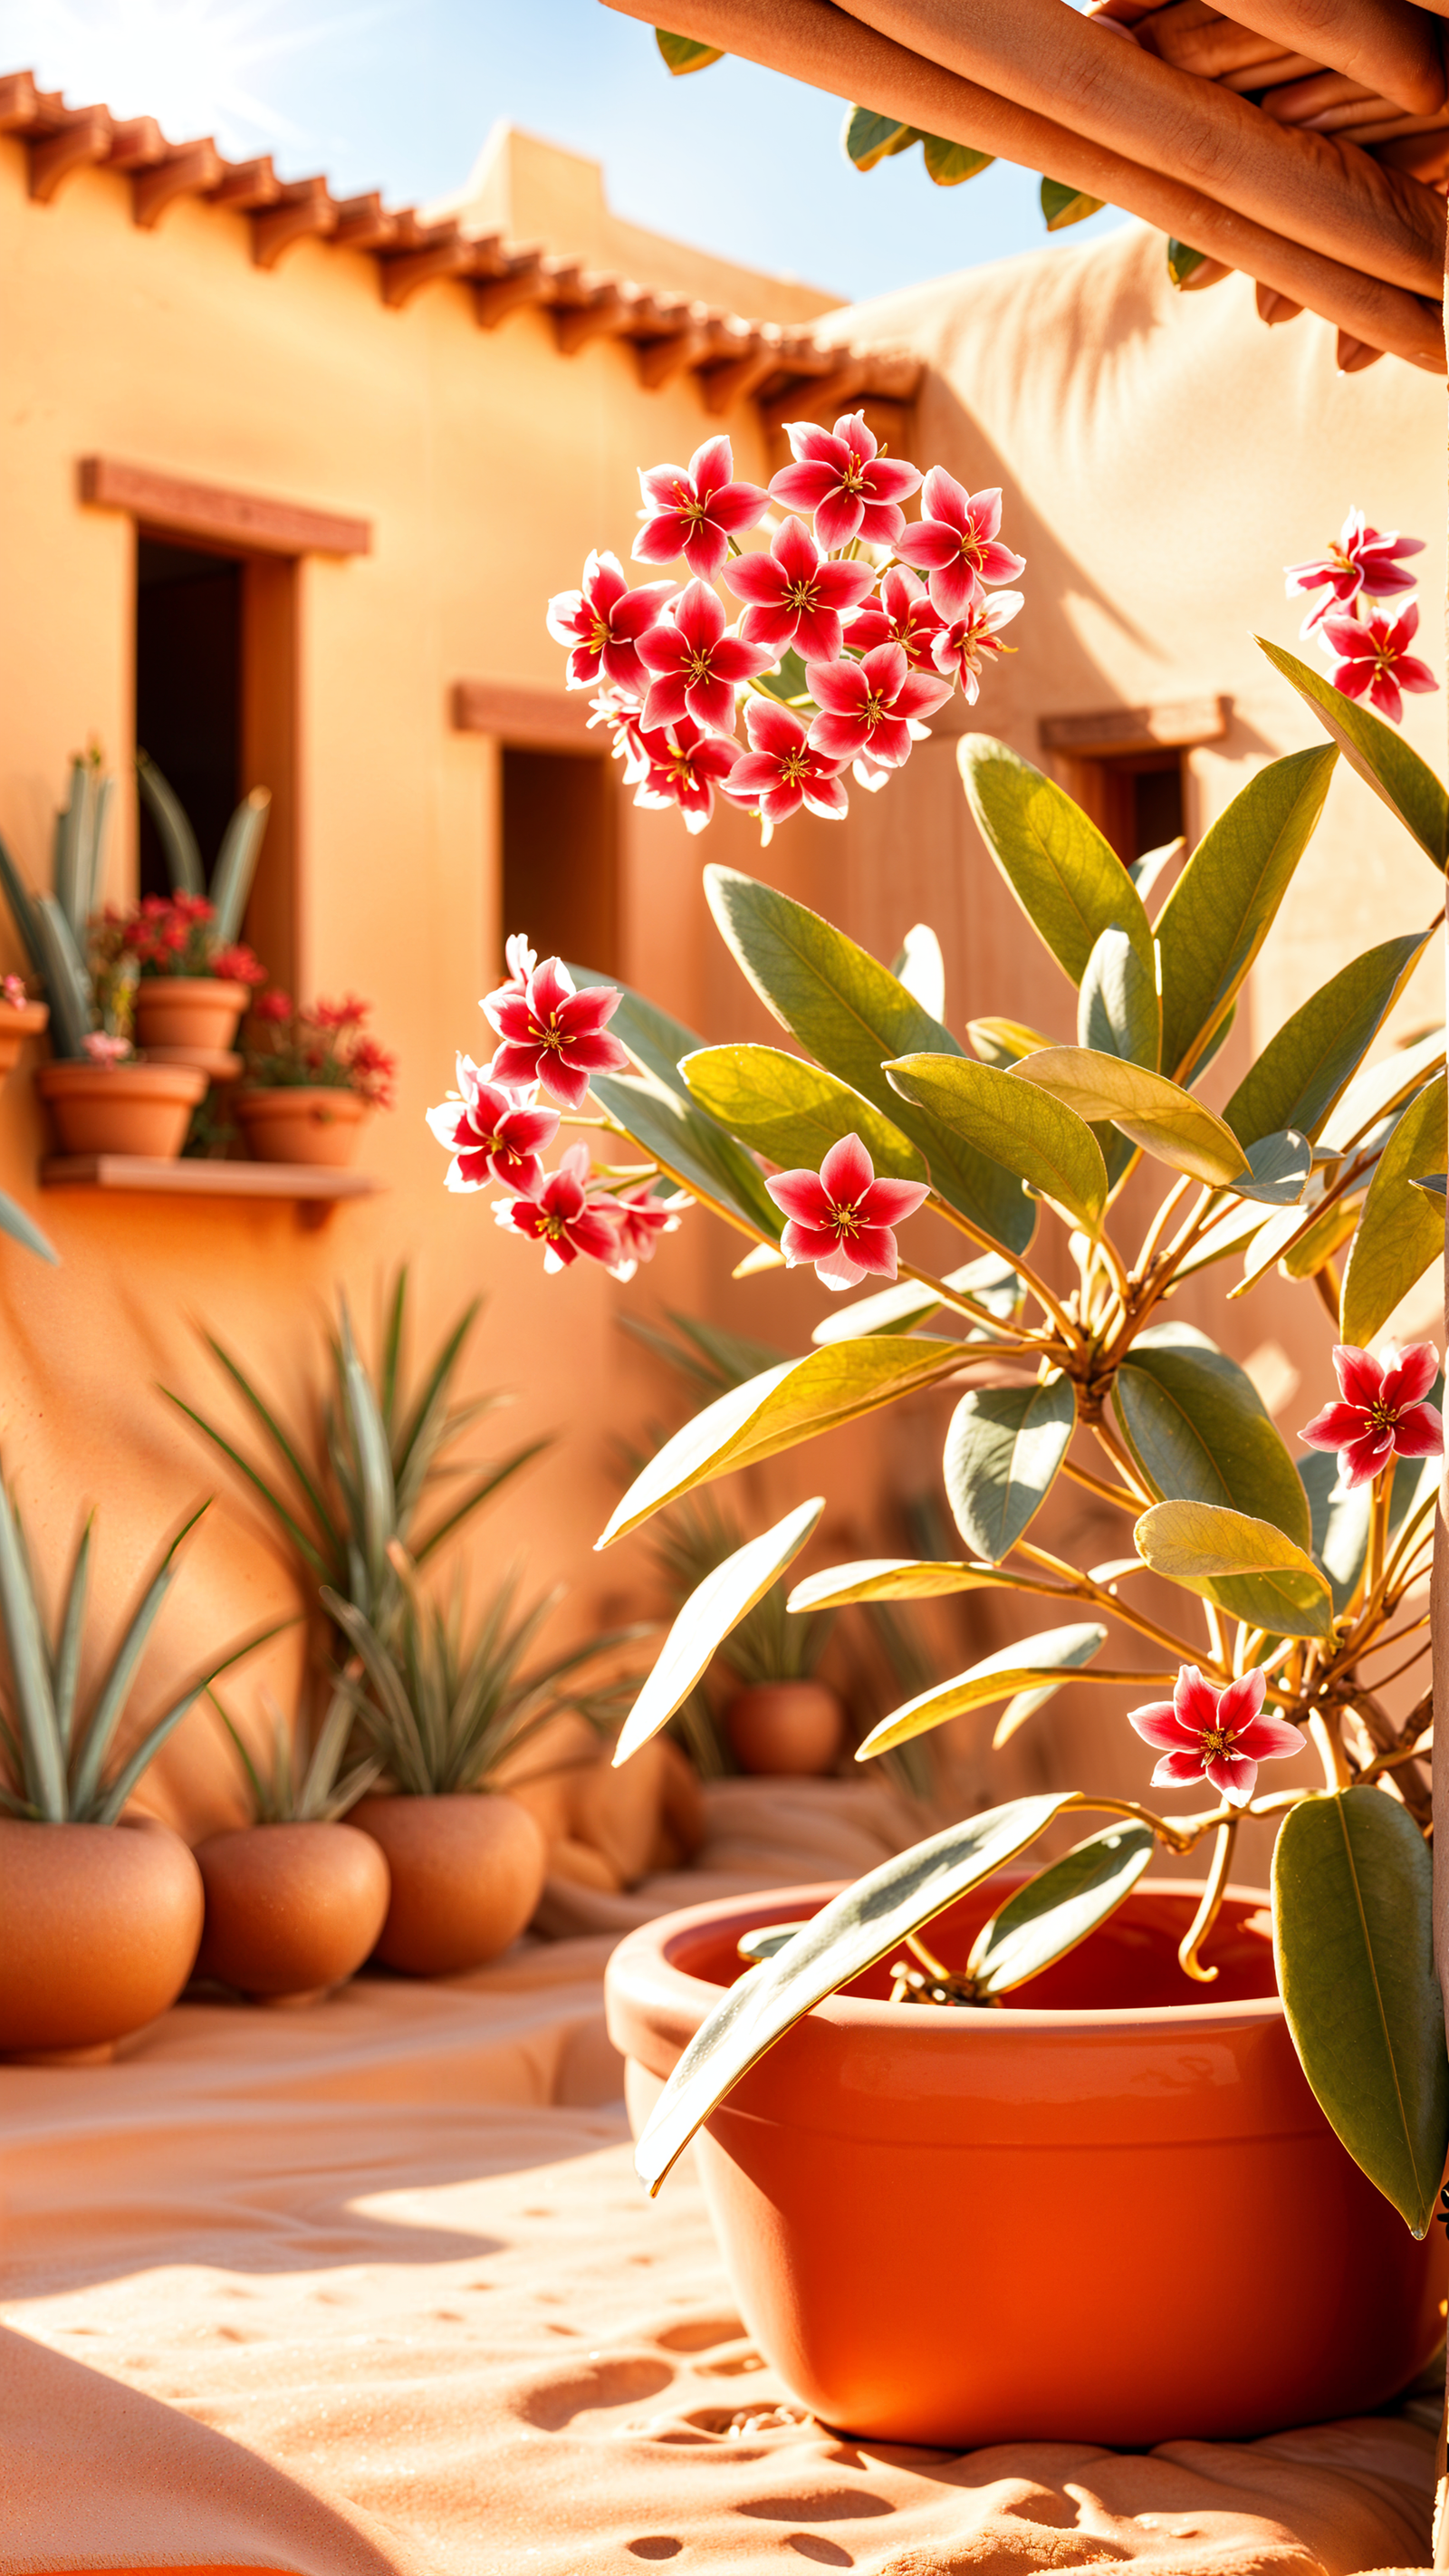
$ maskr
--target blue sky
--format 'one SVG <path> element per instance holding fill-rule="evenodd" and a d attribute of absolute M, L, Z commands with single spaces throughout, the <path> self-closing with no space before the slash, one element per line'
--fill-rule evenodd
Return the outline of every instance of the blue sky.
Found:
<path fill-rule="evenodd" d="M 854 300 L 921 278 L 1039 246 L 1046 241 L 1032 175 L 999 164 L 957 190 L 934 188 L 914 153 L 862 177 L 842 159 L 839 103 L 746 64 L 729 61 L 681 81 L 669 78 L 646 27 L 590 0 L 0 0 L 0 69 L 32 65 L 46 87 L 62 87 L 73 104 L 102 98 L 120 114 L 155 113 L 175 140 L 210 131 L 232 155 L 271 150 L 285 177 L 325 169 L 339 194 L 380 186 L 390 202 L 422 202 L 462 183 L 493 121 L 500 116 L 603 161 L 611 201 L 623 216 L 752 264 L 797 274 Z M 1078 241 L 1123 219 L 1108 211 L 1056 240 Z"/>

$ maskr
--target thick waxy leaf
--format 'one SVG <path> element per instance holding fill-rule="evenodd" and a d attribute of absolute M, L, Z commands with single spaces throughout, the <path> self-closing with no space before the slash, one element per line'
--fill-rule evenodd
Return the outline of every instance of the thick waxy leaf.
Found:
<path fill-rule="evenodd" d="M 1072 1437 L 1076 1416 L 1073 1382 L 1059 1371 L 1042 1382 L 1019 1387 L 973 1389 L 963 1398 L 952 1417 L 943 1455 L 943 1476 L 953 1516 L 967 1544 L 980 1559 L 999 1564 L 1023 1534 L 1051 1490 Z"/>
<path fill-rule="evenodd" d="M 653 1075 L 682 1099 L 688 1099 L 688 1090 L 678 1069 L 681 1058 L 700 1049 L 704 1040 L 631 988 L 619 985 L 617 979 L 572 963 L 566 968 L 579 988 L 604 985 L 621 992 L 622 998 L 609 1024 L 609 1033 L 619 1039 L 641 1071 Z"/>
<path fill-rule="evenodd" d="M 1215 1504 L 1271 1523 L 1303 1550 L 1311 1544 L 1309 1502 L 1290 1456 L 1251 1380 L 1238 1364 L 1219 1350 L 1170 1340 L 1149 1330 L 1138 1338 L 1118 1374 L 1114 1397 L 1118 1420 L 1133 1455 L 1154 1492 L 1162 1499 Z"/>
<path fill-rule="evenodd" d="M 1443 1069 L 1445 1048 L 1444 1031 L 1440 1028 L 1392 1054 L 1357 1077 L 1345 1091 L 1322 1128 L 1321 1143 L 1326 1152 L 1341 1153 L 1356 1147 L 1381 1120 L 1395 1110 Z"/>
<path fill-rule="evenodd" d="M 794 1586 L 786 1606 L 795 1613 L 872 1601 L 931 1598 L 976 1588 L 1036 1590 L 1036 1582 L 1003 1571 L 997 1566 L 945 1560 L 903 1560 L 883 1559 L 862 1561 L 824 1570 Z"/>
<path fill-rule="evenodd" d="M 1278 1030 L 1228 1103 L 1223 1117 L 1245 1146 L 1280 1129 L 1293 1128 L 1314 1140 L 1373 1042 L 1433 934 L 1429 931 L 1393 939 L 1357 958 L 1324 985 Z"/>
<path fill-rule="evenodd" d="M 749 1227 L 777 1245 L 783 1221 L 749 1155 L 719 1125 L 691 1103 L 650 1078 L 614 1075 L 593 1076 L 591 1088 L 602 1106 L 664 1171 L 699 1199 L 741 1219 Z"/>
<path fill-rule="evenodd" d="M 1441 1203 L 1411 1186 L 1418 1177 L 1443 1172 L 1446 1158 L 1446 1079 L 1442 1073 L 1404 1111 L 1378 1162 L 1352 1245 L 1342 1287 L 1342 1334 L 1345 1342 L 1365 1348 L 1412 1286 L 1444 1253 L 1444 1212 Z"/>
<path fill-rule="evenodd" d="M 1216 1186 L 1235 1182 L 1245 1171 L 1244 1152 L 1230 1129 L 1190 1093 L 1158 1074 L 1094 1050 L 1062 1047 L 1046 1049 L 1022 1061 L 1014 1078 L 1039 1084 L 1089 1122 L 1110 1121 L 1135 1143 L 1175 1169 Z"/>
<path fill-rule="evenodd" d="M 1297 1471 L 1308 1495 L 1312 1520 L 1312 1554 L 1329 1579 L 1335 1613 L 1343 1613 L 1356 1590 L 1366 1558 L 1374 1488 L 1370 1485 L 1339 1491 L 1336 1454 L 1314 1451 L 1296 1460 Z"/>
<path fill-rule="evenodd" d="M 1146 853 L 1128 865 L 1128 872 L 1145 904 L 1159 877 L 1186 852 L 1185 836 L 1177 835 L 1171 840 Z"/>
<path fill-rule="evenodd" d="M 679 2061 L 638 2144 L 635 2169 L 654 2192 L 691 2138 L 751 2066 L 807 2012 L 890 1953 L 898 1944 L 1023 1851 L 1077 1798 L 1073 1791 L 1018 1800 L 956 1824 L 862 1877 L 799 1928 L 792 1941 L 725 1992 Z"/>
<path fill-rule="evenodd" d="M 894 1090 L 1053 1200 L 1090 1235 L 1098 1231 L 1107 1196 L 1107 1175 L 1100 1148 L 1086 1123 L 1049 1093 L 1011 1074 L 959 1055 L 909 1055 L 884 1067 Z"/>
<path fill-rule="evenodd" d="M 721 51 L 693 38 L 683 37 L 656 27 L 655 32 L 658 50 L 672 75 L 681 76 L 704 69 L 723 58 Z"/>
<path fill-rule="evenodd" d="M 1213 823 L 1180 877 L 1158 921 L 1163 1011 L 1162 1069 L 1180 1080 L 1192 1069 L 1253 963 L 1320 815 L 1337 755 L 1325 746 L 1279 758 L 1254 776 Z"/>
<path fill-rule="evenodd" d="M 1402 821 L 1429 858 L 1443 871 L 1449 851 L 1449 796 L 1441 782 L 1396 730 L 1335 688 L 1326 676 L 1262 637 L 1255 639 L 1269 660 L 1314 710 L 1351 766 Z"/>
<path fill-rule="evenodd" d="M 1309 1554 L 1270 1522 L 1240 1512 L 1193 1501 L 1170 1500 L 1153 1505 L 1137 1522 L 1133 1535 L 1143 1561 L 1153 1569 L 1243 1621 L 1275 1635 L 1314 1637 L 1327 1634 L 1333 1612 L 1329 1582 Z"/>
<path fill-rule="evenodd" d="M 930 134 L 924 134 L 922 138 L 924 160 L 927 174 L 936 185 L 955 186 L 977 175 L 992 164 L 993 156 Z"/>
<path fill-rule="evenodd" d="M 1103 931 L 1092 949 L 1079 991 L 1078 1042 L 1083 1047 L 1124 1059 L 1157 1071 L 1161 1032 L 1161 1012 L 1153 974 L 1127 933 L 1115 924 Z"/>
<path fill-rule="evenodd" d="M 1310 1797 L 1285 1815 L 1274 1853 L 1272 1875 L 1274 1946 L 1279 1986 L 1295 2047 L 1316 2098 L 1346 2149 L 1421 2239 L 1430 2225 L 1449 2146 L 1449 2066 L 1446 2062 L 1444 2008 L 1433 1959 L 1432 1863 L 1421 1833 L 1403 1806 L 1371 1787 Z"/>
<path fill-rule="evenodd" d="M 824 1507 L 824 1498 L 815 1498 L 798 1507 L 775 1526 L 739 1549 L 706 1576 L 683 1604 L 621 1732 L 612 1758 L 616 1768 L 659 1732 L 700 1681 L 723 1640 L 787 1568 L 816 1527 Z"/>
<path fill-rule="evenodd" d="M 906 1332 L 945 1303 L 932 1288 L 914 1280 L 900 1280 L 889 1288 L 845 1306 L 835 1306 L 811 1332 L 812 1343 L 822 1345 L 870 1334 Z M 993 1317 L 1006 1322 L 1014 1315 L 1022 1293 L 1016 1271 L 994 1254 L 942 1275 L 941 1285 L 960 1291 Z M 967 1339 L 989 1338 L 984 1329 L 973 1324 Z"/>
<path fill-rule="evenodd" d="M 1442 1200 L 1449 1196 L 1449 1174 L 1438 1173 L 1414 1179 L 1410 1186 Z"/>
<path fill-rule="evenodd" d="M 0 1193 L 0 1230 L 30 1251 L 53 1265 L 58 1265 L 60 1257 L 49 1240 L 21 1206 L 6 1193 Z"/>
<path fill-rule="evenodd" d="M 1022 1985 L 1079 1945 L 1118 1909 L 1149 1865 L 1156 1841 L 1150 1828 L 1125 1820 L 1088 1839 L 1018 1889 L 984 1927 L 975 1940 L 966 1965 L 982 2001 Z"/>
<path fill-rule="evenodd" d="M 1277 1219 L 1265 1217 L 1262 1207 L 1231 1198 L 1224 1214 L 1205 1232 L 1180 1264 L 1175 1276 L 1184 1278 L 1242 1248 Z M 1300 1222 L 1299 1216 L 1294 1214 L 1293 1223 Z"/>
<path fill-rule="evenodd" d="M 820 917 L 771 888 L 726 868 L 712 866 L 705 870 L 705 889 L 719 928 L 747 979 L 772 1013 L 821 1064 L 872 1102 L 926 1154 L 936 1191 L 1008 1252 L 1024 1252 L 1034 1231 L 1036 1210 L 1010 1173 L 893 1093 L 882 1070 L 883 1062 L 913 1053 L 961 1053 L 953 1036 L 920 1006 L 886 968 Z"/>
<path fill-rule="evenodd" d="M 1254 1141 L 1246 1150 L 1251 1180 L 1240 1176 L 1236 1184 L 1237 1194 L 1248 1201 L 1273 1207 L 1296 1207 L 1301 1199 L 1312 1169 L 1313 1151 L 1308 1139 L 1300 1132 L 1290 1129 L 1272 1133 Z"/>
<path fill-rule="evenodd" d="M 739 1140 L 783 1169 L 818 1168 L 831 1147 L 852 1132 L 858 1135 L 879 1174 L 921 1182 L 930 1179 L 925 1156 L 870 1101 L 816 1065 L 780 1050 L 754 1044 L 704 1049 L 685 1058 L 681 1069 L 693 1101 Z"/>
<path fill-rule="evenodd" d="M 1089 217 L 1101 209 L 1104 202 L 1067 184 L 1043 177 L 1040 186 L 1040 203 L 1047 230 L 1051 232 L 1066 228 Z"/>
<path fill-rule="evenodd" d="M 863 173 L 868 172 L 886 158 L 893 157 L 909 148 L 919 137 L 920 130 L 866 107 L 853 105 L 847 109 L 841 139 L 841 147 L 846 157 Z"/>
<path fill-rule="evenodd" d="M 1018 1640 L 888 1714 L 856 1749 L 856 1759 L 863 1761 L 976 1708 L 1045 1686 L 1056 1687 L 1092 1661 L 1105 1641 L 1107 1630 L 1097 1623 L 1082 1623 L 1047 1631 Z M 1121 1674 L 1087 1678 L 1121 1680 Z"/>
<path fill-rule="evenodd" d="M 982 1061 L 1003 1070 L 1015 1065 L 1023 1057 L 1054 1044 L 1052 1039 L 1022 1023 L 1003 1018 L 980 1018 L 967 1022 L 967 1034 L 976 1056 Z"/>
<path fill-rule="evenodd" d="M 1080 984 L 1101 931 L 1115 925 L 1128 935 L 1150 977 L 1153 973 L 1152 931 L 1140 898 L 1119 859 L 1098 829 L 1058 785 L 991 736 L 969 735 L 957 745 L 958 764 L 972 812 L 998 866 L 1035 929 L 1074 983 Z"/>
<path fill-rule="evenodd" d="M 862 1416 L 960 1367 L 962 1354 L 960 1342 L 890 1337 L 862 1340 L 814 1351 L 728 1391 L 686 1424 L 651 1459 L 616 1508 L 598 1544 L 601 1548 L 640 1524 L 657 1509 L 700 1484 Z"/>

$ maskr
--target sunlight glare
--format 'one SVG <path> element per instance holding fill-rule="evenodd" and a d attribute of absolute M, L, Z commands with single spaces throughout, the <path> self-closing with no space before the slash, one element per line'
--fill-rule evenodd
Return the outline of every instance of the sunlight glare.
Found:
<path fill-rule="evenodd" d="M 223 152 L 243 156 L 269 145 L 305 144 L 311 139 L 266 99 L 267 67 L 326 38 L 351 32 L 391 11 L 374 7 L 327 18 L 303 19 L 292 0 L 0 0 L 0 55 L 6 69 L 32 67 L 41 86 L 64 89 L 68 104 L 106 103 L 118 117 L 152 114 L 172 142 L 212 135 Z"/>

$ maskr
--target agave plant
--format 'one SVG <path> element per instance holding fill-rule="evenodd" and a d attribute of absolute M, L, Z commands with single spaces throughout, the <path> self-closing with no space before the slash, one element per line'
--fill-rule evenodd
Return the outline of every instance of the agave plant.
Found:
<path fill-rule="evenodd" d="M 160 769 L 143 749 L 137 748 L 136 767 L 139 792 L 155 824 L 173 891 L 206 898 L 213 908 L 213 927 L 218 947 L 229 947 L 239 940 L 272 802 L 269 789 L 254 787 L 237 806 L 228 823 L 209 884 L 189 817 Z"/>
<path fill-rule="evenodd" d="M 95 1692 L 88 1719 L 78 1715 L 78 1682 L 87 1602 L 92 1526 L 88 1521 L 78 1545 L 53 1643 L 46 1636 L 19 1516 L 10 1489 L 0 1480 L 0 1612 L 10 1668 L 10 1713 L 0 1713 L 0 1743 L 14 1786 L 0 1785 L 0 1808 L 13 1817 L 44 1823 L 113 1825 L 154 1757 L 202 1692 L 226 1670 L 278 1632 L 276 1625 L 229 1651 L 173 1701 L 118 1768 L 106 1767 L 149 1636 L 179 1569 L 178 1551 L 209 1505 L 202 1505 L 171 1542 Z"/>
<path fill-rule="evenodd" d="M 271 1693 L 262 1693 L 271 1728 L 270 1757 L 264 1770 L 256 1761 L 243 1736 L 212 1689 L 208 1695 L 231 1740 L 246 1779 L 256 1824 L 337 1821 L 375 1785 L 384 1767 L 379 1759 L 364 1759 L 342 1770 L 354 1728 L 355 1712 L 353 1696 L 341 1687 L 334 1689 L 329 1708 L 304 1760 L 298 1758 L 297 1731 Z"/>
<path fill-rule="evenodd" d="M 371 1372 L 359 1354 L 346 1298 L 341 1298 L 338 1329 L 329 1339 L 332 1385 L 310 1437 L 287 1428 L 234 1357 L 209 1334 L 206 1346 L 242 1398 L 282 1473 L 255 1464 L 216 1426 L 174 1393 L 169 1398 L 247 1480 L 320 1590 L 344 1600 L 384 1635 L 400 1604 L 399 1584 L 388 1550 L 395 1543 L 408 1548 L 415 1563 L 427 1562 L 504 1483 L 549 1443 L 534 1439 L 484 1471 L 417 1536 L 413 1532 L 424 1503 L 438 1498 L 439 1485 L 472 1472 L 445 1455 L 469 1427 L 508 1398 L 496 1392 L 456 1405 L 450 1401 L 455 1375 L 482 1301 L 473 1300 L 453 1325 L 409 1400 L 401 1386 L 409 1275 L 403 1267 L 390 1296 L 379 1365 Z"/>
<path fill-rule="evenodd" d="M 33 972 L 43 983 L 50 1011 L 49 1037 L 57 1058 L 80 1059 L 95 1021 L 94 991 L 85 960 L 89 922 L 100 901 L 106 832 L 113 804 L 115 780 L 102 769 L 100 752 L 94 749 L 72 761 L 68 801 L 55 820 L 51 893 L 32 893 L 4 842 L 0 839 L 0 881 Z"/>

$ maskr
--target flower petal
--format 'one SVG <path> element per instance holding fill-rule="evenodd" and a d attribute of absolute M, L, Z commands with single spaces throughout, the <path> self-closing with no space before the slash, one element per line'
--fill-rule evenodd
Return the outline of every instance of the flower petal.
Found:
<path fill-rule="evenodd" d="M 1203 1777 L 1203 1764 L 1199 1751 L 1176 1750 L 1166 1752 L 1155 1766 L 1151 1776 L 1151 1786 L 1194 1784 Z"/>
<path fill-rule="evenodd" d="M 1442 1416 L 1438 1409 L 1427 1403 L 1407 1408 L 1400 1416 L 1393 1430 L 1393 1446 L 1397 1455 L 1408 1458 L 1443 1455 L 1444 1437 Z"/>
<path fill-rule="evenodd" d="M 874 1171 L 871 1159 L 859 1136 L 852 1131 L 826 1151 L 820 1169 L 820 1183 L 830 1202 L 838 1206 L 854 1206 L 870 1188 L 874 1180 Z"/>
<path fill-rule="evenodd" d="M 1396 1411 L 1419 1404 L 1428 1395 L 1438 1373 L 1438 1357 L 1433 1343 L 1419 1343 L 1405 1347 L 1390 1344 L 1383 1352 L 1383 1374 L 1381 1384 L 1381 1400 L 1389 1410 Z"/>
<path fill-rule="evenodd" d="M 828 1224 L 832 1202 L 818 1172 L 803 1169 L 775 1174 L 766 1178 L 765 1187 L 774 1202 L 791 1220 L 800 1225 L 824 1228 Z"/>

